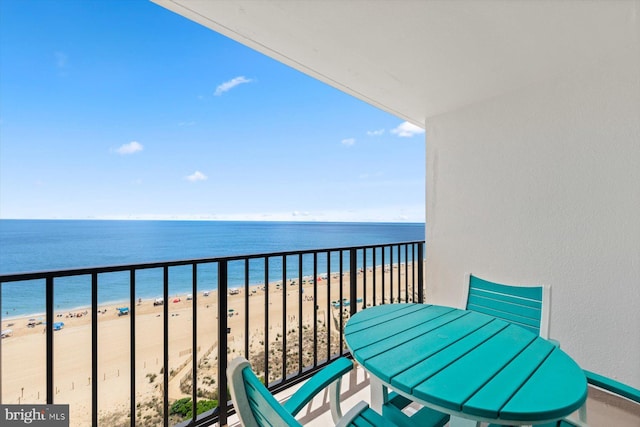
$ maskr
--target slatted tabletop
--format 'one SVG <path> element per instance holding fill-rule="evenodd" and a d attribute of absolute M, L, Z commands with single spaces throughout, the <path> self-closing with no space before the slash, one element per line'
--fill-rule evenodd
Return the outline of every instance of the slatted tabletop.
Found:
<path fill-rule="evenodd" d="M 349 320 L 345 328 L 345 340 L 354 357 L 368 372 L 390 388 L 426 406 L 466 418 L 499 423 L 526 424 L 554 420 L 568 415 L 581 407 L 587 396 L 587 382 L 582 369 L 563 351 L 547 341 L 524 329 L 488 315 L 447 307 L 422 304 L 391 304 L 369 308 L 357 313 Z"/>

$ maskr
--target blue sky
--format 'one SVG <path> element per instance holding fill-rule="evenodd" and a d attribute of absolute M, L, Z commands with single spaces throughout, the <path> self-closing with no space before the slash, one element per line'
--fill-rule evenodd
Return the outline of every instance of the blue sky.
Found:
<path fill-rule="evenodd" d="M 425 221 L 425 133 L 409 124 L 146 0 L 1 0 L 0 5 L 0 218 L 112 218 L 361 221 Z"/>

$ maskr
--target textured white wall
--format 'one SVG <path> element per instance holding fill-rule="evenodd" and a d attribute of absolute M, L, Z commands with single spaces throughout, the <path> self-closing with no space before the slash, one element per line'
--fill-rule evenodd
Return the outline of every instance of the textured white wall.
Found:
<path fill-rule="evenodd" d="M 608 59 L 587 69 L 574 70 L 560 78 L 540 82 L 533 86 L 427 120 L 427 297 L 430 302 L 459 306 L 465 299 L 465 274 L 471 272 L 487 279 L 507 283 L 551 285 L 551 337 L 560 340 L 563 349 L 573 356 L 581 366 L 640 387 L 640 42 L 636 39 L 627 54 Z"/>

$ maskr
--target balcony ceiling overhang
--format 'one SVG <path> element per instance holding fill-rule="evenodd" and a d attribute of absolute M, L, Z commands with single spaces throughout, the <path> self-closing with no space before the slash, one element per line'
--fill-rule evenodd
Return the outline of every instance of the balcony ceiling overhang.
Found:
<path fill-rule="evenodd" d="M 446 112 L 545 80 L 613 59 L 619 55 L 636 55 L 640 38 L 640 1 L 626 1 L 420 1 L 414 0 L 382 1 L 200 0 L 152 0 L 158 4 L 373 105 L 418 125 L 423 125 L 426 118 Z"/>

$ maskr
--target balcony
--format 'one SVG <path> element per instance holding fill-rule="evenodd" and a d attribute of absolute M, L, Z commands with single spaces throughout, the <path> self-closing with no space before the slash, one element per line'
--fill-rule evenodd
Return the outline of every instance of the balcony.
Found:
<path fill-rule="evenodd" d="M 640 387 L 640 335 L 627 333 L 625 325 L 640 325 L 640 267 L 640 234 L 638 185 L 640 93 L 640 45 L 637 1 L 600 2 L 400 1 L 348 2 L 224 1 L 152 0 L 162 6 L 355 97 L 425 129 L 426 234 L 430 240 L 425 280 L 429 301 L 444 305 L 456 305 L 465 298 L 461 278 L 470 271 L 515 283 L 543 283 L 553 287 L 552 334 L 586 368 Z"/>
<path fill-rule="evenodd" d="M 218 401 L 228 401 L 225 371 L 228 361 L 239 355 L 249 358 L 279 400 L 285 400 L 311 375 L 331 360 L 348 353 L 339 334 L 350 315 L 368 306 L 401 301 L 425 301 L 423 281 L 424 241 L 375 246 L 340 248 L 75 270 L 57 271 L 0 276 L 0 283 L 5 291 L 9 285 L 36 286 L 39 281 L 45 293 L 46 312 L 43 319 L 2 319 L 3 330 L 10 323 L 15 332 L 1 341 L 1 403 L 70 403 L 71 425 L 208 425 L 213 423 L 239 425 L 231 405 L 217 405 Z M 640 420 L 640 407 L 591 387 L 588 402 L 588 417 L 592 425 L 636 426 Z M 71 279 L 85 281 L 91 296 L 91 303 L 86 310 L 61 311 L 55 308 L 56 289 L 67 284 Z M 359 367 L 343 380 L 342 395 L 343 407 L 348 408 L 361 400 L 369 401 L 369 378 Z M 320 395 L 298 417 L 305 425 L 322 426 L 331 424 L 327 395 Z M 154 270 L 161 281 L 162 297 L 143 301 L 136 297 L 136 284 L 151 277 Z M 100 289 L 119 281 L 125 282 L 130 298 L 117 304 L 100 304 Z M 191 279 L 192 293 L 180 297 L 171 295 L 172 284 L 181 277 Z M 54 325 L 61 322 L 68 325 L 59 331 Z M 194 424 L 191 415 L 194 411 L 199 414 Z M 224 298 L 209 289 L 217 287 Z M 191 384 L 195 375 L 196 387 Z"/>
<path fill-rule="evenodd" d="M 12 330 L 0 343 L 0 402 L 4 404 L 70 404 L 71 425 L 209 425 L 215 421 L 224 426 L 233 410 L 230 404 L 217 404 L 229 401 L 225 373 L 228 361 L 240 355 L 246 357 L 274 393 L 286 392 L 334 359 L 348 353 L 340 333 L 350 315 L 369 306 L 393 302 L 424 301 L 424 241 L 380 245 L 324 249 L 69 270 L 0 275 L 2 330 Z M 44 313 L 31 318 L 9 317 L 11 310 L 6 296 L 13 292 L 42 299 Z M 57 306 L 70 289 L 86 295 L 86 307 L 71 310 Z M 158 297 L 142 300 L 136 291 L 150 282 L 157 283 Z M 176 286 L 186 284 L 188 292 L 179 293 Z M 314 418 L 320 413 L 316 410 L 307 417 Z"/>

